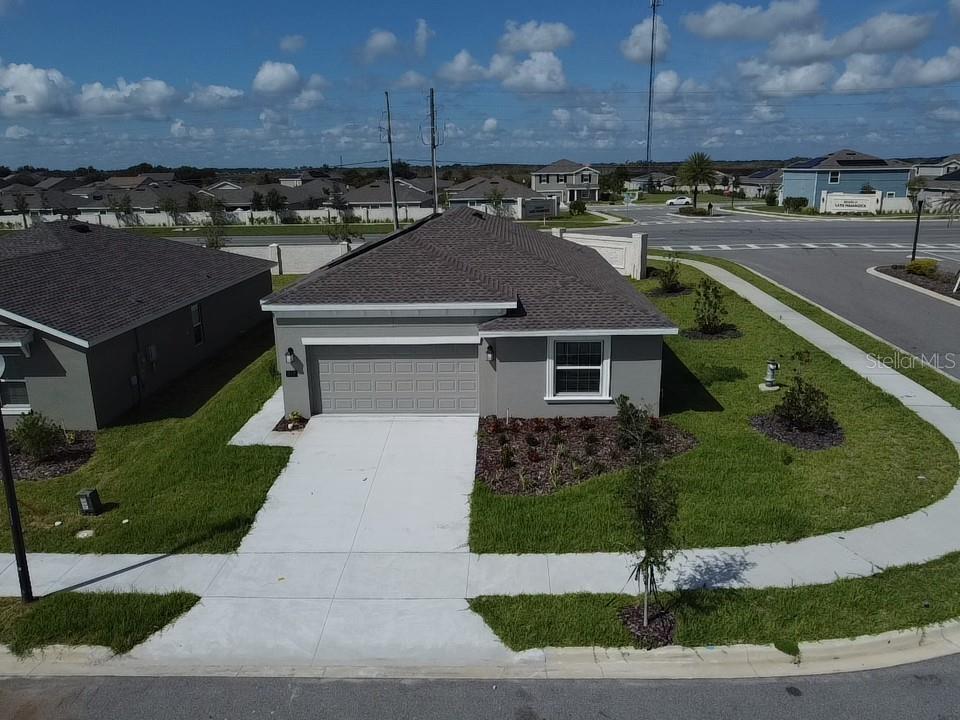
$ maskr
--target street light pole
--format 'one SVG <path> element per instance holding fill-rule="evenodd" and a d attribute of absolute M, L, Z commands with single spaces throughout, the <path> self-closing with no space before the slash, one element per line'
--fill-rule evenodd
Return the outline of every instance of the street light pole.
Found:
<path fill-rule="evenodd" d="M 916 259 L 918 240 L 921 218 L 923 203 L 924 203 L 923 199 L 917 199 L 917 215 L 912 250 L 911 261 L 917 260 Z"/>
<path fill-rule="evenodd" d="M 21 594 L 21 598 L 24 603 L 30 603 L 34 601 L 34 597 L 30 578 L 19 510 L 12 471 L 8 446 L 2 413 L 2 400 L 0 400 L 0 468 L 9 514 L 11 532 Z M 5 360 L 0 354 L 0 377 L 2 377 L 5 367 Z"/>

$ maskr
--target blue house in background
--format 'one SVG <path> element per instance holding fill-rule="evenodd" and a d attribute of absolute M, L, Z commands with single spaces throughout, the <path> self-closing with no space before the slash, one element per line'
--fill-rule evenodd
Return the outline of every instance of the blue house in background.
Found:
<path fill-rule="evenodd" d="M 878 192 L 882 192 L 885 198 L 907 198 L 907 184 L 911 175 L 911 164 L 897 160 L 887 160 L 844 148 L 828 155 L 794 163 L 783 169 L 782 197 L 807 197 L 809 207 L 816 208 L 819 204 L 822 191 L 857 194 L 867 185 Z"/>

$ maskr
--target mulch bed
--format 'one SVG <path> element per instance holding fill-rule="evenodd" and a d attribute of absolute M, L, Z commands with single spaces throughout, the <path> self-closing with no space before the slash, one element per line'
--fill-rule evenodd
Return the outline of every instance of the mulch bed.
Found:
<path fill-rule="evenodd" d="M 668 298 L 682 297 L 693 292 L 693 288 L 685 287 L 679 290 L 670 292 L 665 292 L 658 287 L 646 292 L 648 296 Z"/>
<path fill-rule="evenodd" d="M 617 421 L 615 417 L 560 418 L 514 418 L 508 422 L 493 415 L 480 420 L 476 469 L 476 477 L 497 494 L 524 495 L 546 495 L 566 487 L 577 485 L 595 476 L 624 468 L 629 464 L 629 456 L 619 448 L 617 436 Z M 686 452 L 698 444 L 695 437 L 668 422 L 654 418 L 654 423 L 662 441 L 653 448 L 654 453 L 663 460 Z M 508 455 L 509 461 L 504 463 L 503 455 Z"/>
<path fill-rule="evenodd" d="M 719 333 L 705 333 L 698 330 L 681 330 L 680 335 L 687 339 L 707 341 L 716 341 L 743 337 L 743 333 L 732 324 L 727 324 Z"/>
<path fill-rule="evenodd" d="M 621 621 L 634 638 L 636 647 L 647 650 L 674 644 L 676 629 L 676 619 L 670 611 L 658 605 L 652 604 L 648 607 L 648 626 L 643 626 L 643 605 L 631 606 L 622 609 L 618 614 Z"/>
<path fill-rule="evenodd" d="M 293 432 L 303 430 L 306 426 L 310 418 L 303 418 L 299 420 L 293 421 L 283 416 L 272 429 L 276 432 Z"/>
<path fill-rule="evenodd" d="M 55 478 L 72 473 L 87 463 L 96 450 L 96 433 L 92 431 L 75 431 L 76 442 L 68 445 L 65 439 L 48 458 L 42 461 L 37 461 L 18 451 L 8 434 L 8 442 L 11 452 L 11 466 L 16 480 L 43 480 Z"/>
<path fill-rule="evenodd" d="M 908 273 L 903 265 L 892 265 L 894 266 L 880 267 L 876 268 L 878 272 L 910 283 L 960 301 L 960 293 L 952 293 L 956 280 L 955 276 L 939 271 L 934 276 L 930 277 Z"/>
<path fill-rule="evenodd" d="M 844 441 L 844 434 L 842 428 L 838 425 L 831 430 L 818 432 L 803 431 L 784 424 L 775 414 L 771 413 L 766 415 L 755 416 L 749 421 L 752 427 L 770 438 L 802 450 L 822 450 L 841 445 Z"/>

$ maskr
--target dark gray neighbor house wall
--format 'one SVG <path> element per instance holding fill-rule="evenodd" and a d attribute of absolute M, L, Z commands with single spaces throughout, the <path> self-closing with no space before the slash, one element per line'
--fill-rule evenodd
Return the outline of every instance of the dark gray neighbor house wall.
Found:
<path fill-rule="evenodd" d="M 24 370 L 27 392 L 31 409 L 68 429 L 96 429 L 96 417 L 89 379 L 87 360 L 84 350 L 36 330 L 30 346 L 30 358 L 24 358 Z M 11 427 L 16 420 L 16 416 L 5 416 L 4 421 Z"/>
<path fill-rule="evenodd" d="M 364 344 L 363 339 L 397 336 L 421 337 L 474 336 L 478 335 L 478 324 L 489 318 L 429 317 L 405 318 L 324 318 L 280 317 L 275 315 L 274 319 L 277 359 L 277 367 L 281 375 L 285 410 L 288 414 L 295 411 L 308 418 L 311 414 L 311 385 L 307 372 L 315 372 L 307 366 L 307 354 L 303 338 L 342 337 L 358 337 L 358 345 Z M 288 348 L 293 349 L 295 358 L 294 365 L 296 376 L 287 376 L 288 368 L 284 356 Z"/>
<path fill-rule="evenodd" d="M 160 390 L 198 364 L 220 353 L 241 335 L 266 320 L 258 302 L 272 291 L 271 273 L 265 271 L 238 284 L 215 293 L 200 301 L 204 336 L 200 344 L 195 343 L 189 304 L 141 326 L 98 344 L 88 350 L 89 378 L 92 388 L 98 426 L 102 427 L 114 421 L 139 402 Z"/>
<path fill-rule="evenodd" d="M 546 393 L 546 362 L 548 337 L 495 338 L 495 360 L 490 364 L 482 354 L 480 375 L 481 389 L 481 414 L 518 417 L 591 416 L 607 416 L 616 414 L 614 402 L 548 402 L 544 400 Z M 611 397 L 615 398 L 621 394 L 628 395 L 635 404 L 646 406 L 655 415 L 659 414 L 662 336 L 613 336 L 611 340 Z M 485 355 L 485 347 L 480 351 Z"/>

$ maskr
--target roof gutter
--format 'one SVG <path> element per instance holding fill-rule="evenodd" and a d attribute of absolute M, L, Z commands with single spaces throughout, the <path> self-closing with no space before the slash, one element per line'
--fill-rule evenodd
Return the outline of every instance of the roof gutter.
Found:
<path fill-rule="evenodd" d="M 622 336 L 654 336 L 675 335 L 679 334 L 679 328 L 672 326 L 644 328 L 626 328 L 616 329 L 598 328 L 576 329 L 532 330 L 502 331 L 485 331 L 481 328 L 481 337 L 488 338 L 534 337 Z"/>

